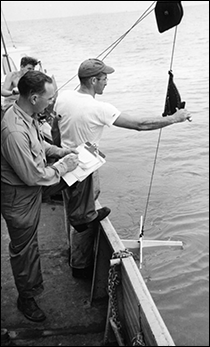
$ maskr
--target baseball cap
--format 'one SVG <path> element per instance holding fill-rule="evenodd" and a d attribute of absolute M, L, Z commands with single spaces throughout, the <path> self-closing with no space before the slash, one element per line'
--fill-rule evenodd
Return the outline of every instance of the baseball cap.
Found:
<path fill-rule="evenodd" d="M 102 61 L 98 59 L 88 59 L 81 63 L 81 64 L 78 71 L 78 76 L 83 78 L 88 77 L 96 76 L 97 75 L 100 73 L 110 74 L 114 72 L 115 71 L 112 67 L 105 65 L 106 64 Z"/>

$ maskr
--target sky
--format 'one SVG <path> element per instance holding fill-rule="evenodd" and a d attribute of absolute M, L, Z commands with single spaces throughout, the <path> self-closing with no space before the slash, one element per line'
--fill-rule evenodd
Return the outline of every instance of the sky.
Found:
<path fill-rule="evenodd" d="M 94 13 L 109 13 L 131 11 L 141 10 L 145 10 L 149 8 L 149 6 L 153 4 L 153 1 L 1 1 L 1 8 L 6 19 L 6 21 L 29 20 L 36 19 L 51 18 L 66 17 L 82 15 L 86 15 Z M 210 1 L 182 1 L 183 6 L 197 5 L 198 4 L 204 3 L 208 4 Z"/>

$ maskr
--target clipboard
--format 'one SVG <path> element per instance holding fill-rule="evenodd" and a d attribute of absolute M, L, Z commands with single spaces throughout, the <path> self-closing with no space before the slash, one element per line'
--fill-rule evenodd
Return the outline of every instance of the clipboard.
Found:
<path fill-rule="evenodd" d="M 70 172 L 68 172 L 62 177 L 70 187 L 73 184 L 77 181 L 82 181 L 92 173 L 98 169 L 106 162 L 105 160 L 105 156 L 102 152 L 98 150 L 96 146 L 91 144 L 90 142 L 87 142 L 82 144 L 76 148 L 78 151 L 79 163 L 78 167 L 74 170 Z"/>
<path fill-rule="evenodd" d="M 105 159 L 106 156 L 94 145 L 89 142 L 86 142 L 84 148 L 85 148 L 91 153 L 96 156 L 99 155 L 103 158 Z"/>

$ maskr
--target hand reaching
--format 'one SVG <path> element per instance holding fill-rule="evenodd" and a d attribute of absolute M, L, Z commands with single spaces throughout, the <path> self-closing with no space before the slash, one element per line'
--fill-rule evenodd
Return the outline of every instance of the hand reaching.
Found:
<path fill-rule="evenodd" d="M 185 109 L 177 109 L 176 113 L 174 113 L 175 122 L 183 122 L 187 120 L 191 122 L 192 121 L 192 117 L 190 116 L 190 112 Z"/>

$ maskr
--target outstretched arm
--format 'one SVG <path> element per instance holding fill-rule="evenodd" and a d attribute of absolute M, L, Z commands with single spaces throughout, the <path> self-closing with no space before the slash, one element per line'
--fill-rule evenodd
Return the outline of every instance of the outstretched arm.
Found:
<path fill-rule="evenodd" d="M 177 123 L 185 122 L 187 120 L 191 121 L 190 113 L 185 109 L 179 109 L 181 110 L 177 110 L 177 112 L 170 116 L 166 117 L 144 117 L 140 118 L 136 116 L 131 116 L 125 113 L 121 113 L 120 115 L 114 123 L 115 126 L 140 131 L 156 130 L 157 129 L 163 128 L 170 125 Z"/>

